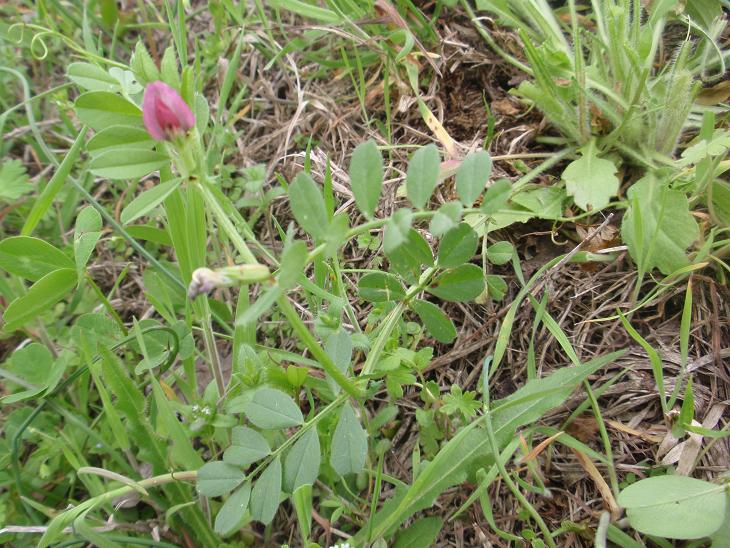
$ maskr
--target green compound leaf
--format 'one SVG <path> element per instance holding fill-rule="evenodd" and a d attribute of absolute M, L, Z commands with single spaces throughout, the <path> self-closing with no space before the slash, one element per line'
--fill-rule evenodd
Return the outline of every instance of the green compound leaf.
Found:
<path fill-rule="evenodd" d="M 155 186 L 141 193 L 124 208 L 120 216 L 120 220 L 124 226 L 130 223 L 141 217 L 146 215 L 152 211 L 180 186 L 182 179 L 177 178 Z"/>

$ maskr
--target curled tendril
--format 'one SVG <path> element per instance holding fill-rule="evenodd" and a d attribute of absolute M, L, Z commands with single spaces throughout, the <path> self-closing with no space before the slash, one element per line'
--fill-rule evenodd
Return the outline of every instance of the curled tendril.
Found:
<path fill-rule="evenodd" d="M 43 38 L 45 34 L 50 34 L 48 33 L 39 33 L 34 35 L 32 39 L 31 38 L 30 49 L 31 55 L 37 60 L 41 61 L 45 59 L 49 52 L 48 46 Z M 36 53 L 36 46 L 40 46 L 40 53 Z"/>

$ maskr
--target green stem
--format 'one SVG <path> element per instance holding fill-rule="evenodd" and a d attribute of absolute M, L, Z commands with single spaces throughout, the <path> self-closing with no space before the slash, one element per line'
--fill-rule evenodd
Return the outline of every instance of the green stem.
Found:
<path fill-rule="evenodd" d="M 300 340 L 307 348 L 315 359 L 321 364 L 328 375 L 346 392 L 355 399 L 360 399 L 363 395 L 360 389 L 352 383 L 352 381 L 342 373 L 321 346 L 304 323 L 286 296 L 282 295 L 277 301 L 279 308 L 285 316 Z"/>

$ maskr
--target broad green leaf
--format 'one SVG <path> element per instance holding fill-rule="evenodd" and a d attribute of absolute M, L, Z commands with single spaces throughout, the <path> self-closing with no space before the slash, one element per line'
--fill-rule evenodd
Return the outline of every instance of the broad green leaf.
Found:
<path fill-rule="evenodd" d="M 277 280 L 280 287 L 285 290 L 291 289 L 297 285 L 302 274 L 304 272 L 307 259 L 308 251 L 305 241 L 297 240 L 291 242 L 285 248 L 282 254 L 279 270 L 277 276 Z"/>
<path fill-rule="evenodd" d="M 583 211 L 599 210 L 607 206 L 611 198 L 617 195 L 619 188 L 619 180 L 616 176 L 617 169 L 614 163 L 610 160 L 599 158 L 593 142 L 582 149 L 580 158 L 571 162 L 563 172 L 562 178 L 566 183 L 566 188 L 569 195 L 573 196 L 574 201 Z"/>
<path fill-rule="evenodd" d="M 127 233 L 132 237 L 138 240 L 142 240 L 152 242 L 164 246 L 172 247 L 172 242 L 169 234 L 166 229 L 147 225 L 134 225 L 126 228 Z"/>
<path fill-rule="evenodd" d="M 509 241 L 500 241 L 487 247 L 486 251 L 489 262 L 495 265 L 502 265 L 506 264 L 511 260 L 514 253 L 514 247 Z"/>
<path fill-rule="evenodd" d="M 256 481 L 252 492 L 250 504 L 250 510 L 252 518 L 265 524 L 267 524 L 271 522 L 279 505 L 281 489 L 282 471 L 280 456 L 273 460 Z"/>
<path fill-rule="evenodd" d="M 96 130 L 100 130 L 114 125 L 135 126 L 142 126 L 142 114 L 140 108 L 115 93 L 104 91 L 91 91 L 82 94 L 76 99 L 75 106 L 76 113 L 81 122 Z"/>
<path fill-rule="evenodd" d="M 510 198 L 513 203 L 519 206 L 523 207 L 532 212 L 538 217 L 546 219 L 557 219 L 561 217 L 563 212 L 562 204 L 566 198 L 566 194 L 565 189 L 558 186 L 543 186 L 522 190 Z"/>
<path fill-rule="evenodd" d="M 74 62 L 69 65 L 67 71 L 67 77 L 79 86 L 90 91 L 114 91 L 120 88 L 118 81 L 101 67 L 89 63 L 81 62 Z"/>
<path fill-rule="evenodd" d="M 32 281 L 37 281 L 51 272 L 60 269 L 75 268 L 74 262 L 58 249 L 41 239 L 27 236 L 12 236 L 0 241 L 0 267 L 10 273 Z"/>
<path fill-rule="evenodd" d="M 621 234 L 632 258 L 647 272 L 656 266 L 666 276 L 690 263 L 684 251 L 699 237 L 698 225 L 690 213 L 688 201 L 684 192 L 669 189 L 652 175 L 647 175 L 631 187 L 628 192 L 630 205 L 622 221 Z M 637 204 L 639 209 L 637 218 Z"/>
<path fill-rule="evenodd" d="M 406 241 L 396 248 L 386 253 L 388 259 L 393 270 L 405 276 L 409 276 L 417 277 L 420 272 L 422 266 L 429 266 L 433 265 L 433 256 L 430 247 L 424 238 L 414 229 L 409 229 Z"/>
<path fill-rule="evenodd" d="M 220 496 L 230 492 L 237 488 L 245 480 L 245 475 L 238 467 L 219 461 L 214 461 L 205 464 L 198 470 L 197 483 L 198 492 L 204 496 L 213 497 Z"/>
<path fill-rule="evenodd" d="M 14 159 L 4 161 L 0 167 L 0 199 L 11 203 L 35 188 L 29 183 L 29 179 L 25 167 L 20 160 Z"/>
<path fill-rule="evenodd" d="M 416 299 L 410 303 L 411 307 L 418 316 L 432 337 L 438 341 L 447 344 L 452 342 L 456 338 L 457 333 L 452 321 L 437 305 L 427 301 Z"/>
<path fill-rule="evenodd" d="M 321 239 L 326 236 L 329 220 L 322 194 L 319 188 L 309 175 L 304 172 L 300 172 L 291 184 L 289 188 L 290 205 L 295 218 L 302 228 L 316 239 Z"/>
<path fill-rule="evenodd" d="M 380 152 L 373 140 L 369 140 L 355 147 L 351 160 L 349 173 L 352 191 L 357 205 L 361 212 L 368 218 L 372 218 L 379 201 L 384 175 L 383 160 Z"/>
<path fill-rule="evenodd" d="M 154 142 L 149 134 L 145 129 L 141 128 L 126 126 L 111 126 L 95 134 L 87 143 L 87 151 L 93 156 L 97 156 L 103 153 L 113 150 L 124 149 L 149 150 L 154 146 Z"/>
<path fill-rule="evenodd" d="M 309 538 L 311 532 L 312 510 L 312 485 L 304 484 L 295 490 L 292 495 L 292 503 L 295 509 L 299 526 L 301 537 L 305 539 Z"/>
<path fill-rule="evenodd" d="M 383 272 L 373 272 L 364 275 L 358 282 L 358 290 L 361 298 L 370 302 L 382 302 L 402 300 L 405 296 L 405 289 L 397 277 L 391 274 Z"/>
<path fill-rule="evenodd" d="M 465 222 L 447 232 L 441 240 L 439 247 L 438 262 L 438 266 L 446 268 L 450 268 L 459 266 L 471 260 L 476 253 L 477 247 L 479 242 L 479 238 L 474 230 L 466 223 Z"/>
<path fill-rule="evenodd" d="M 443 520 L 435 517 L 430 517 L 417 520 L 411 525 L 397 535 L 392 548 L 426 548 L 434 544 L 440 532 L 443 525 Z"/>
<path fill-rule="evenodd" d="M 480 150 L 468 155 L 461 164 L 456 174 L 456 191 L 460 200 L 466 207 L 470 207 L 482 193 L 491 175 L 492 167 L 492 161 L 489 153 L 483 150 Z"/>
<path fill-rule="evenodd" d="M 32 343 L 13 352 L 9 360 L 4 363 L 3 368 L 32 386 L 18 392 L 11 393 L 10 384 L 5 380 L 5 394 L 0 400 L 6 405 L 34 397 L 43 392 L 49 384 L 58 374 L 54 370 L 54 359 L 49 349 L 38 343 Z M 4 371 L 0 368 L 0 376 L 5 376 Z M 60 359 L 55 363 L 61 363 Z"/>
<path fill-rule="evenodd" d="M 5 322 L 4 331 L 10 332 L 20 328 L 40 315 L 51 310 L 54 305 L 69 294 L 77 282 L 77 276 L 74 264 L 72 268 L 62 268 L 49 273 L 36 282 L 27 292 L 10 303 L 3 316 Z"/>
<path fill-rule="evenodd" d="M 312 428 L 304 433 L 289 451 L 284 462 L 283 487 L 286 492 L 292 493 L 301 486 L 307 484 L 313 485 L 319 474 L 321 458 L 319 437 L 316 428 Z"/>
<path fill-rule="evenodd" d="M 251 483 L 247 481 L 233 493 L 228 498 L 218 512 L 215 519 L 214 526 L 215 532 L 223 537 L 225 537 L 235 532 L 243 525 L 248 507 L 251 494 Z"/>
<path fill-rule="evenodd" d="M 124 148 L 105 152 L 93 158 L 89 164 L 89 170 L 95 175 L 111 179 L 138 179 L 170 163 L 169 156 L 151 150 Z"/>
<path fill-rule="evenodd" d="M 497 301 L 502 301 L 508 290 L 508 286 L 503 277 L 499 275 L 489 274 L 486 278 L 487 289 L 489 297 Z"/>
<path fill-rule="evenodd" d="M 368 445 L 368 437 L 366 432 L 360 424 L 351 406 L 348 401 L 341 409 L 339 420 L 332 439 L 330 463 L 336 472 L 342 476 L 360 473 L 363 469 L 367 455 Z"/>
<path fill-rule="evenodd" d="M 452 201 L 444 204 L 440 207 L 434 215 L 430 223 L 429 230 L 434 236 L 439 237 L 443 236 L 447 231 L 457 226 L 461 219 L 463 207 L 459 201 Z"/>
<path fill-rule="evenodd" d="M 512 186 L 510 181 L 506 179 L 500 179 L 496 181 L 488 188 L 481 206 L 482 213 L 493 216 L 499 211 L 504 208 L 512 193 Z"/>
<path fill-rule="evenodd" d="M 269 455 L 270 449 L 268 442 L 261 434 L 250 428 L 238 426 L 233 428 L 231 434 L 232 438 L 231 445 L 224 453 L 223 458 L 224 462 L 241 467 L 245 467 Z"/>
<path fill-rule="evenodd" d="M 81 279 L 89 259 L 91 256 L 101 235 L 102 223 L 101 214 L 92 206 L 86 206 L 79 214 L 76 219 L 74 237 L 74 254 L 78 278 Z"/>
<path fill-rule="evenodd" d="M 385 253 L 387 254 L 395 250 L 408 241 L 408 234 L 411 229 L 413 214 L 411 210 L 407 208 L 398 208 L 388 221 L 384 230 L 383 244 Z"/>
<path fill-rule="evenodd" d="M 129 224 L 139 218 L 146 215 L 163 203 L 166 198 L 180 186 L 182 179 L 176 178 L 163 183 L 158 184 L 147 190 L 141 193 L 130 202 L 121 212 L 120 219 L 123 225 Z"/>
<path fill-rule="evenodd" d="M 249 420 L 259 428 L 268 429 L 280 429 L 299 425 L 303 423 L 303 415 L 292 398 L 286 394 L 278 390 L 264 387 L 257 389 L 252 399 L 244 405 L 244 411 Z"/>
<path fill-rule="evenodd" d="M 680 475 L 668 475 L 647 478 L 630 485 L 619 494 L 617 502 L 626 509 L 629 522 L 633 528 L 644 534 L 675 539 L 694 539 L 710 536 L 722 526 L 727 502 L 727 487 Z"/>
<path fill-rule="evenodd" d="M 472 300 L 479 296 L 484 289 L 485 285 L 484 275 L 481 268 L 472 264 L 465 264 L 453 269 L 447 271 L 436 277 L 427 289 L 428 292 L 446 301 L 464 302 Z"/>
<path fill-rule="evenodd" d="M 407 172 L 407 191 L 408 197 L 411 202 L 416 208 L 421 209 L 425 207 L 429 200 L 437 184 L 440 166 L 440 156 L 437 148 L 433 143 L 418 149 L 412 156 L 409 162 Z"/>
<path fill-rule="evenodd" d="M 372 532 L 367 526 L 354 537 L 354 543 L 361 542 L 366 532 L 374 539 L 391 533 L 405 520 L 416 512 L 431 506 L 439 495 L 449 488 L 465 481 L 472 465 L 478 461 L 481 467 L 493 460 L 487 435 L 480 427 L 481 420 L 476 420 L 459 431 L 436 455 L 431 461 L 423 467 L 411 486 L 404 493 L 385 504 L 375 517 Z M 531 381 L 504 400 L 494 402 L 491 413 L 496 437 L 501 449 L 512 439 L 520 426 L 537 421 L 545 413 L 554 407 L 561 405 L 577 386 L 596 371 L 620 357 L 626 352 L 615 352 L 577 367 L 567 367 L 557 370 L 548 377 Z"/>

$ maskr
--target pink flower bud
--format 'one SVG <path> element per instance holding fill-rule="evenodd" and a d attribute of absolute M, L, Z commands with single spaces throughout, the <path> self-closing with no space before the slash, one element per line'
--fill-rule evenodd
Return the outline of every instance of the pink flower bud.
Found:
<path fill-rule="evenodd" d="M 195 118 L 191 110 L 182 98 L 174 89 L 163 82 L 157 81 L 148 85 L 145 90 L 143 102 L 143 118 L 146 129 L 154 140 L 171 140 L 178 134 L 185 133 L 195 125 Z"/>

